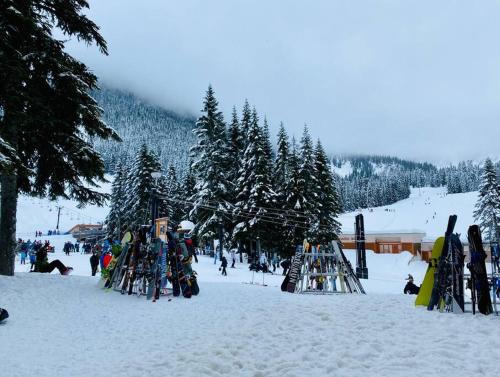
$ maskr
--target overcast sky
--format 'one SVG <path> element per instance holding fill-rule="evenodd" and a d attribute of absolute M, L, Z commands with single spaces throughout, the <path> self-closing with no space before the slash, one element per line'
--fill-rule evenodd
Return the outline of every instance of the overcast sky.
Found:
<path fill-rule="evenodd" d="M 330 153 L 373 153 L 440 162 L 500 156 L 500 2 L 442 1 L 378 1 L 334 0 L 317 1 L 223 0 L 172 1 L 162 0 L 91 0 L 90 18 L 102 27 L 102 33 L 109 45 L 109 57 L 100 56 L 96 48 L 72 42 L 68 43 L 69 51 L 88 64 L 105 84 L 131 91 L 148 100 L 169 109 L 198 115 L 205 89 L 211 82 L 227 118 L 233 105 L 240 109 L 245 97 L 267 118 L 274 134 L 280 121 L 284 122 L 290 133 L 300 137 L 302 127 L 307 122 L 314 137 L 320 138 Z"/>

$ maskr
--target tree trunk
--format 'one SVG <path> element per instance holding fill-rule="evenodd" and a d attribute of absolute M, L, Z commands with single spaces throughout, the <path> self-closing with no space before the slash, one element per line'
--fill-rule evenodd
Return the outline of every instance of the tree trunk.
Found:
<path fill-rule="evenodd" d="M 17 192 L 17 177 L 15 173 L 11 172 L 3 172 L 0 177 L 1 190 L 0 209 L 0 275 L 6 275 L 10 276 L 14 275 L 14 271 L 16 234 Z"/>
<path fill-rule="evenodd" d="M 15 253 L 16 234 L 18 186 L 17 185 L 17 171 L 15 166 L 10 166 L 3 169 L 0 173 L 0 271 L 0 275 L 14 276 Z M 18 122 L 14 118 L 9 116 L 10 112 L 5 106 L 4 111 L 4 115 L 2 127 L 2 136 L 10 145 L 13 149 L 17 151 L 18 132 L 17 127 Z"/>

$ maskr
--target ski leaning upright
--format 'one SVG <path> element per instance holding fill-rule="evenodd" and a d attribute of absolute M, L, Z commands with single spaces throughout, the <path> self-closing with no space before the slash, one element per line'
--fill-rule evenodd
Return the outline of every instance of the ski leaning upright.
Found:
<path fill-rule="evenodd" d="M 452 279 L 451 258 L 451 240 L 457 219 L 456 215 L 449 216 L 449 219 L 442 251 L 435 270 L 435 277 L 431 295 L 427 309 L 432 311 L 437 305 L 440 310 L 444 309 L 447 292 L 447 288 Z M 451 296 L 451 292 L 447 293 Z"/>
<path fill-rule="evenodd" d="M 493 311 L 490 294 L 489 285 L 485 261 L 487 256 L 484 250 L 480 230 L 477 225 L 471 225 L 468 230 L 468 235 L 470 255 L 470 262 L 466 265 L 470 271 L 472 285 L 471 290 L 475 290 L 475 301 L 477 301 L 477 307 L 480 313 L 487 315 L 492 313 Z"/>
<path fill-rule="evenodd" d="M 331 245 L 333 252 L 336 256 L 339 273 L 339 277 L 341 280 L 341 284 L 345 283 L 346 290 L 350 293 L 357 293 L 366 294 L 366 293 L 361 283 L 353 269 L 351 263 L 347 259 L 341 247 L 340 243 L 336 241 L 332 241 Z"/>

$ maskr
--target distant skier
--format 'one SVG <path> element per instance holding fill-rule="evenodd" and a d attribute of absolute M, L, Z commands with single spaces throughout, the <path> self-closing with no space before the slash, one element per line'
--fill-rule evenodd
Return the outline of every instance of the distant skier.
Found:
<path fill-rule="evenodd" d="M 228 263 L 228 262 L 225 256 L 223 256 L 221 261 L 223 262 L 221 264 L 222 272 L 221 274 L 224 276 L 227 276 L 227 272 L 226 270 Z"/>
<path fill-rule="evenodd" d="M 0 323 L 2 322 L 9 317 L 9 316 L 8 312 L 4 309 L 0 308 Z"/>
<path fill-rule="evenodd" d="M 96 253 L 95 251 L 90 258 L 90 262 L 92 274 L 92 276 L 95 276 L 97 272 L 97 269 L 99 265 L 99 258 Z"/>
<path fill-rule="evenodd" d="M 408 281 L 404 289 L 404 294 L 415 294 L 415 295 L 419 293 L 420 287 L 416 286 L 413 281 L 413 276 L 410 274 L 408 274 L 408 278 L 404 279 Z"/>

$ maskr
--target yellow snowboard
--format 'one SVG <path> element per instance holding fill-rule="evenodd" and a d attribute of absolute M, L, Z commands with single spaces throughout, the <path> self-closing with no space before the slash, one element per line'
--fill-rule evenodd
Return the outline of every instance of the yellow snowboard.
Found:
<path fill-rule="evenodd" d="M 439 259 L 441 255 L 444 243 L 445 237 L 439 237 L 435 242 L 432 250 L 431 259 L 422 284 L 420 288 L 419 293 L 415 301 L 415 306 L 423 306 L 427 307 L 429 303 L 434 283 L 435 270 Z"/>

